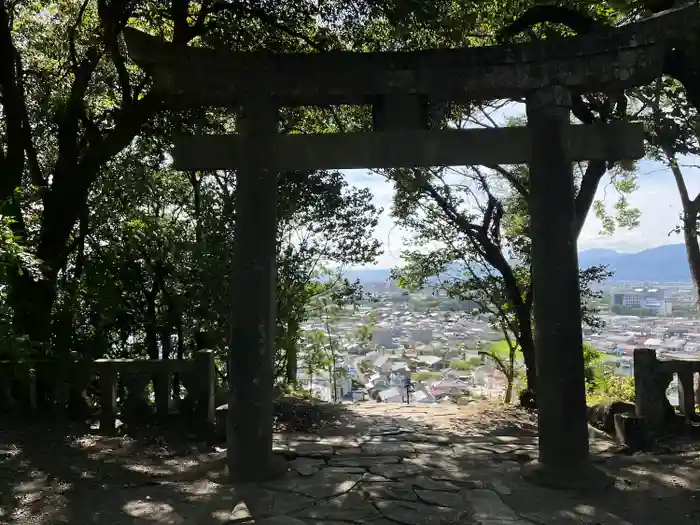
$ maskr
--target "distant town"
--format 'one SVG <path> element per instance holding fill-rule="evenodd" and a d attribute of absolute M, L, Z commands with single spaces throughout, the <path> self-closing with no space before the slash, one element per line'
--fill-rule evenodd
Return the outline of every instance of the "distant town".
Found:
<path fill-rule="evenodd" d="M 491 359 L 478 353 L 504 340 L 504 335 L 491 327 L 485 317 L 473 314 L 454 300 L 429 293 L 405 293 L 390 281 L 363 283 L 364 289 L 372 293 L 375 299 L 352 309 L 348 309 L 332 320 L 333 366 L 327 370 L 309 370 L 302 354 L 299 360 L 298 380 L 300 385 L 325 401 L 365 401 L 427 403 L 445 402 L 458 403 L 475 398 L 495 398 L 503 396 L 507 379 Z M 644 347 L 656 349 L 660 354 L 672 354 L 677 358 L 700 359 L 700 322 L 691 284 L 630 282 L 626 283 L 607 283 L 600 288 L 603 297 L 593 303 L 605 325 L 597 331 L 583 326 L 584 339 L 603 352 L 606 366 L 617 375 L 633 375 L 632 355 L 635 348 Z M 322 332 L 328 328 L 329 319 L 311 319 L 303 329 L 310 332 Z M 358 338 L 358 327 L 366 327 L 372 337 Z M 672 403 L 676 396 L 675 383 L 668 392 Z"/>

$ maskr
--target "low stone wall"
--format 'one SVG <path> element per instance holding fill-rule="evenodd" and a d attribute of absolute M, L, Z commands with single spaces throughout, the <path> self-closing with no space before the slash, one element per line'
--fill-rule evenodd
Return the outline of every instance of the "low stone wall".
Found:
<path fill-rule="evenodd" d="M 686 419 L 696 419 L 698 415 L 695 408 L 696 402 L 693 385 L 695 374 L 700 374 L 700 360 L 688 360 L 664 358 L 658 359 L 655 350 L 642 348 L 634 350 L 634 374 L 636 397 L 636 415 L 643 418 L 646 426 L 650 430 L 659 430 L 669 418 L 669 403 L 666 396 L 666 391 L 675 373 L 678 378 L 679 410 Z"/>
<path fill-rule="evenodd" d="M 186 395 L 183 405 L 187 414 L 202 423 L 215 423 L 215 368 L 212 350 L 195 351 L 191 360 L 180 360 L 101 359 L 90 361 L 70 357 L 30 362 L 0 361 L 0 408 L 20 410 L 38 410 L 46 400 L 52 406 L 79 412 L 87 410 L 87 391 L 91 390 L 98 400 L 100 429 L 108 432 L 115 428 L 118 409 L 117 403 L 119 390 L 121 405 L 121 416 L 125 418 L 151 418 L 155 415 L 162 421 L 168 416 L 172 400 L 172 376 L 177 373 Z M 152 380 L 155 402 L 155 410 L 148 396 L 147 388 Z"/>

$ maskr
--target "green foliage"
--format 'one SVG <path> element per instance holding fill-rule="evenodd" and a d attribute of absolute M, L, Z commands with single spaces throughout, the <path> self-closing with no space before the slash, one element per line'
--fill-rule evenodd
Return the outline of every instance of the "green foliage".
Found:
<path fill-rule="evenodd" d="M 365 359 L 358 362 L 358 368 L 361 373 L 366 374 L 370 373 L 372 372 L 374 368 L 371 361 Z"/>
<path fill-rule="evenodd" d="M 423 382 L 437 380 L 441 378 L 441 374 L 439 372 L 425 371 L 421 371 L 415 373 L 411 375 L 411 380 L 418 382 Z"/>
<path fill-rule="evenodd" d="M 332 394 L 335 400 L 336 390 L 335 385 L 337 380 L 349 377 L 349 371 L 346 365 L 341 365 L 339 358 L 341 353 L 345 347 L 360 343 L 367 343 L 371 338 L 371 334 L 373 318 L 369 318 L 369 324 L 359 326 L 355 333 L 349 334 L 340 334 L 337 330 L 337 323 L 345 312 L 353 311 L 362 295 L 357 283 L 352 285 L 338 273 L 327 270 L 325 274 L 329 279 L 325 284 L 319 284 L 320 291 L 307 302 L 308 316 L 320 322 L 322 328 L 305 332 L 301 335 L 303 344 L 301 358 L 303 367 L 311 378 L 318 371 L 329 372 L 331 378 Z M 371 363 L 364 362 L 365 370 L 371 369 Z M 362 372 L 362 363 L 359 368 Z"/>
<path fill-rule="evenodd" d="M 154 357 L 185 357 L 199 337 L 218 352 L 218 362 L 225 363 L 230 327 L 235 220 L 235 172 L 180 173 L 170 169 L 167 155 L 173 135 L 184 132 L 231 133 L 236 123 L 226 111 L 193 108 L 184 112 L 165 108 L 160 93 L 150 90 L 152 82 L 125 54 L 122 32 L 126 25 L 194 46 L 220 46 L 236 50 L 266 49 L 277 52 L 305 51 L 329 48 L 389 48 L 395 42 L 391 19 L 403 9 L 400 2 L 333 2 L 313 7 L 299 2 L 253 3 L 226 6 L 207 0 L 202 2 L 153 4 L 139 2 L 83 3 L 14 3 L 7 6 L 10 18 L 0 21 L 3 46 L 2 55 L 13 61 L 3 82 L 1 144 L 3 180 L 0 196 L 4 244 L 0 247 L 4 300 L 0 314 L 0 344 L 14 351 L 36 342 L 42 351 L 65 352 L 72 349 L 87 356 Z M 323 271 L 320 262 L 342 265 L 371 263 L 381 250 L 372 235 L 379 213 L 368 190 L 350 187 L 339 172 L 321 171 L 314 173 L 290 172 L 280 173 L 278 280 L 277 366 L 282 371 L 288 355 L 293 358 L 312 299 L 326 288 L 317 278 Z M 286 132 L 326 132 L 340 125 L 361 130 L 371 118 L 366 110 L 346 109 L 333 113 L 323 109 L 298 108 L 281 110 L 281 124 Z M 403 24 L 414 34 L 428 34 L 430 17 L 443 17 L 446 2 L 437 2 Z"/>
<path fill-rule="evenodd" d="M 514 385 L 520 371 L 520 366 L 516 359 L 521 349 L 509 339 L 491 344 L 487 350 L 480 350 L 479 354 L 489 359 L 494 365 L 506 378 L 507 383 L 504 402 L 509 404 L 512 399 Z"/>
<path fill-rule="evenodd" d="M 464 360 L 454 361 L 450 362 L 449 366 L 454 369 L 466 371 L 471 371 L 478 367 L 481 363 L 481 359 L 477 357 L 473 357 L 468 360 Z"/>
<path fill-rule="evenodd" d="M 635 402 L 635 393 L 634 378 L 630 376 L 619 376 L 615 375 L 610 371 L 603 371 L 596 379 L 593 388 L 589 390 L 587 397 L 587 403 L 590 405 L 605 402 L 620 401 Z"/>
<path fill-rule="evenodd" d="M 217 1 L 148 3 L 138 0 L 131 2 L 9 2 L 0 23 L 0 53 L 9 64 L 2 79 L 0 142 L 3 182 L 0 186 L 0 349 L 8 355 L 75 350 L 87 357 L 184 357 L 199 342 L 217 350 L 218 362 L 225 363 L 230 327 L 234 249 L 236 176 L 232 171 L 181 173 L 169 168 L 171 137 L 180 133 L 229 133 L 235 130 L 235 120 L 225 111 L 195 108 L 184 111 L 167 108 L 149 77 L 126 56 L 122 30 L 128 25 L 185 45 L 288 53 L 346 49 L 362 51 L 493 45 L 498 30 L 535 2 L 474 2 L 398 0 L 235 2 L 224 5 Z M 402 286 L 415 291 L 429 282 L 452 300 L 422 307 L 477 311 L 527 355 L 533 356 L 527 168 L 499 166 L 463 170 L 395 170 L 385 173 L 397 189 L 392 212 L 400 224 L 415 234 L 406 255 L 407 267 L 395 273 Z M 381 250 L 372 236 L 380 211 L 372 205 L 370 191 L 349 187 L 340 172 L 320 171 L 315 173 L 285 172 L 279 175 L 277 367 L 280 375 L 294 366 L 303 324 L 322 307 L 337 311 L 363 297 L 357 284 L 330 277 L 322 264 L 350 265 L 371 263 Z M 645 122 L 651 156 L 679 168 L 676 157 L 697 152 L 697 113 L 677 81 L 666 80 L 628 93 L 630 115 Z M 292 134 L 370 129 L 371 116 L 367 108 L 298 108 L 281 110 L 281 129 Z M 636 188 L 631 166 L 619 164 L 608 171 L 618 199 L 610 213 L 601 202 L 594 205 L 607 231 L 636 224 L 638 213 L 630 209 L 625 198 Z M 490 124 L 501 104 L 444 107 L 436 126 Z M 638 2 L 573 2 L 603 22 L 616 23 L 623 17 L 638 17 Z M 592 287 L 605 271 L 584 270 L 581 276 L 584 320 L 596 326 Z M 577 192 L 596 188 L 603 174 L 592 162 L 577 172 Z M 552 38 L 568 30 L 545 21 L 517 39 Z M 592 121 L 607 121 L 608 101 L 586 96 L 584 101 Z M 370 327 L 356 336 L 364 344 L 372 344 Z M 317 345 L 336 344 L 316 338 Z"/>
<path fill-rule="evenodd" d="M 602 362 L 603 354 L 602 352 L 589 342 L 583 342 L 584 372 L 587 391 L 590 391 L 596 387 L 597 371 Z"/>
<path fill-rule="evenodd" d="M 17 235 L 13 229 L 14 221 L 11 217 L 0 216 L 0 280 L 7 281 L 14 274 L 27 274 L 34 279 L 41 279 L 40 263 L 25 247 L 22 243 L 22 239 Z"/>

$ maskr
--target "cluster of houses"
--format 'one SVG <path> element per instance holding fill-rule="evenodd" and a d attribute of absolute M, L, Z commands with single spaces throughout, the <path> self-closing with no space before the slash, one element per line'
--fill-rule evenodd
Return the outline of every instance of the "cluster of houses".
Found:
<path fill-rule="evenodd" d="M 635 348 L 649 348 L 657 350 L 657 353 L 673 355 L 677 358 L 700 358 L 700 324 L 697 320 L 666 318 L 645 318 L 617 315 L 619 316 L 605 316 L 606 326 L 601 332 L 585 334 L 586 339 L 602 351 L 618 358 L 623 362 L 630 360 Z"/>
<path fill-rule="evenodd" d="M 423 355 L 407 350 L 400 354 L 390 354 L 380 351 L 371 352 L 363 356 L 358 356 L 353 359 L 350 369 L 357 387 L 351 397 L 354 401 L 360 399 L 391 403 L 424 403 L 449 402 L 470 396 L 481 396 L 494 397 L 502 395 L 505 387 L 505 377 L 487 361 L 480 357 L 472 370 L 458 370 L 450 367 L 450 363 L 443 357 L 432 355 Z"/>

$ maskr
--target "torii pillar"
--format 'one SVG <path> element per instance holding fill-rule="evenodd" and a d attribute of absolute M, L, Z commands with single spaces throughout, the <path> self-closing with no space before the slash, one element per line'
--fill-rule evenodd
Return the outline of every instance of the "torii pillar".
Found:
<path fill-rule="evenodd" d="M 235 254 L 228 377 L 230 386 L 229 409 L 227 415 L 227 464 L 231 480 L 260 481 L 276 477 L 287 465 L 276 464 L 281 458 L 272 455 L 273 379 L 276 327 L 277 173 L 270 169 L 269 157 L 274 155 L 274 142 L 278 129 L 278 108 L 276 102 L 265 95 L 265 89 L 251 91 L 241 102 L 236 127 L 242 141 L 241 162 L 237 171 L 235 195 L 236 206 Z M 246 432 L 236 432 L 237 428 L 247 428 Z"/>
<path fill-rule="evenodd" d="M 606 487 L 612 480 L 589 462 L 583 351 L 582 321 L 579 286 L 574 177 L 571 159 L 565 138 L 570 124 L 571 93 L 563 86 L 554 86 L 535 91 L 527 97 L 528 128 L 531 132 L 530 189 L 528 206 L 531 218 L 532 272 L 534 303 L 539 449 L 539 462 L 524 472 L 526 477 L 540 484 L 554 488 L 587 489 Z"/>

